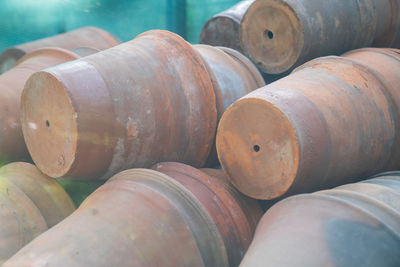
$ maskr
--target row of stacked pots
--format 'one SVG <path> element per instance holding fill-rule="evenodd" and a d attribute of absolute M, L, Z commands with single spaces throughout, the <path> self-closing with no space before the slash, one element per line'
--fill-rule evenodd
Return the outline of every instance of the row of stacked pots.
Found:
<path fill-rule="evenodd" d="M 202 30 L 199 43 L 230 47 L 242 52 L 248 56 L 265 74 L 274 75 L 285 73 L 314 58 L 329 55 L 339 55 L 347 51 L 362 47 L 400 47 L 400 0 L 331 0 L 320 2 L 312 0 L 243 0 L 231 8 L 216 15 L 207 21 Z"/>
<path fill-rule="evenodd" d="M 124 171 L 114 176 L 84 201 L 77 211 L 57 225 L 37 238 L 14 255 L 4 266 L 215 266 L 254 266 L 398 266 L 400 262 L 398 251 L 400 244 L 400 173 L 388 173 L 360 183 L 344 185 L 334 189 L 294 196 L 279 202 L 266 212 L 258 224 L 254 239 L 245 255 L 244 254 L 252 238 L 255 226 L 263 214 L 257 202 L 240 194 L 228 183 L 222 172 L 214 169 L 198 169 L 179 163 L 158 163 L 151 169 L 133 169 Z"/>
<path fill-rule="evenodd" d="M 319 58 L 302 65 L 286 77 L 266 86 L 259 71 L 246 57 L 231 48 L 191 45 L 173 33 L 158 30 L 143 33 L 131 41 L 100 51 L 105 47 L 65 48 L 46 48 L 27 53 L 14 67 L 0 76 L 0 85 L 8 98 L 0 99 L 5 112 L 0 143 L 2 162 L 32 159 L 43 174 L 54 178 L 107 181 L 70 216 L 37 238 L 8 261 L 4 266 L 111 266 L 238 266 L 252 240 L 253 233 L 262 213 L 257 199 L 273 199 L 332 187 L 363 179 L 380 172 L 398 169 L 400 133 L 397 126 L 400 122 L 398 85 L 400 81 L 400 55 L 398 50 L 370 48 L 351 51 L 340 57 Z M 294 235 L 310 222 L 325 228 L 325 220 L 318 221 L 322 208 L 309 208 L 308 201 L 324 207 L 337 207 L 325 210 L 334 219 L 345 214 L 348 205 L 372 215 L 377 221 L 369 221 L 369 217 L 344 218 L 357 223 L 357 240 L 387 244 L 370 258 L 370 262 L 392 267 L 399 263 L 393 249 L 399 245 L 395 224 L 400 222 L 398 208 L 397 178 L 390 178 L 390 201 L 373 194 L 373 198 L 381 202 L 368 209 L 355 198 L 345 196 L 320 204 L 322 197 L 299 196 L 279 203 L 266 213 L 258 227 L 254 241 L 242 264 L 246 266 L 266 265 L 269 260 L 271 265 L 293 266 L 298 261 L 300 266 L 318 265 L 323 262 L 342 260 L 348 265 L 360 261 L 372 249 L 356 250 L 350 260 L 344 254 L 353 244 L 345 239 L 330 239 L 330 232 L 324 235 L 311 227 L 296 239 Z M 329 230 L 345 235 L 350 221 L 329 225 Z M 48 228 L 40 227 L 31 232 L 19 248 Z M 296 207 L 297 198 L 305 198 L 303 220 Z M 322 243 L 327 249 L 318 258 L 311 255 Z M 290 224 L 276 214 L 286 214 L 285 205 L 291 210 Z M 346 189 L 371 196 L 358 186 L 348 185 Z M 217 165 L 217 154 L 223 170 L 197 168 Z M 383 216 L 387 205 L 390 209 L 390 220 Z M 30 220 L 14 205 L 22 220 Z M 359 225 L 374 226 L 379 222 L 379 227 L 364 229 Z M 273 246 L 275 239 L 283 242 L 278 248 Z M 285 226 L 296 230 L 288 236 Z M 339 206 L 344 200 L 352 204 Z M 306 240 L 315 237 L 315 244 Z M 297 244 L 304 248 L 298 253 Z M 376 233 L 370 240 L 364 238 Z"/>

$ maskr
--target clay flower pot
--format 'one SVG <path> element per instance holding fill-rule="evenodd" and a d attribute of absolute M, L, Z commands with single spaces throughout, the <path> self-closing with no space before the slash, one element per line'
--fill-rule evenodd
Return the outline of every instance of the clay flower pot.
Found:
<path fill-rule="evenodd" d="M 75 208 L 69 196 L 55 180 L 44 175 L 34 166 L 28 163 L 17 162 L 12 163 L 0 168 L 0 264 L 5 261 L 25 245 L 43 232 L 52 227 L 73 212 Z"/>
<path fill-rule="evenodd" d="M 400 179 L 398 174 L 387 174 L 361 183 L 344 185 L 330 190 L 322 191 L 312 194 L 298 195 L 284 200 L 273 206 L 264 216 L 258 225 L 254 239 L 240 266 L 244 267 L 271 266 L 364 266 L 368 267 L 381 266 L 400 266 L 399 252 L 400 242 Z"/>
<path fill-rule="evenodd" d="M 352 49 L 370 46 L 387 47 L 398 47 L 400 43 L 400 7 L 397 1 L 387 0 L 351 0 L 347 1 L 335 0 L 331 1 L 297 0 L 290 1 L 280 0 L 256 0 L 249 6 L 240 23 L 239 36 L 242 51 L 251 58 L 254 63 L 264 72 L 270 74 L 278 74 L 286 72 L 316 57 L 331 55 L 338 55 Z"/>
<path fill-rule="evenodd" d="M 255 1 L 253 0 L 240 1 L 240 2 L 228 9 L 214 16 L 207 21 L 204 25 L 201 32 L 200 37 L 200 44 L 208 44 L 214 46 L 222 46 L 231 48 L 238 51 L 242 51 L 241 49 L 239 37 L 239 26 L 242 19 L 249 6 Z"/>
<path fill-rule="evenodd" d="M 107 179 L 119 171 L 134 167 L 149 167 L 160 161 L 177 161 L 200 167 L 216 160 L 209 159 L 215 137 L 218 114 L 222 114 L 227 105 L 246 93 L 264 84 L 260 75 L 254 66 L 241 55 L 234 52 L 226 53 L 216 48 L 200 46 L 192 46 L 175 34 L 165 31 L 150 31 L 140 35 L 131 41 L 87 57 L 33 74 L 27 82 L 22 96 L 21 115 L 24 137 L 33 160 L 40 169 L 49 176 L 83 179 Z M 210 55 L 216 55 L 222 61 L 217 66 Z"/>
<path fill-rule="evenodd" d="M 0 74 L 5 72 L 15 66 L 18 60 L 28 53 L 38 49 L 49 47 L 57 47 L 72 50 L 78 47 L 90 47 L 103 50 L 119 44 L 119 41 L 113 36 L 107 32 L 99 28 L 93 27 L 84 27 L 72 31 L 42 39 L 18 45 L 7 49 L 0 54 Z"/>
<path fill-rule="evenodd" d="M 17 65 L 11 70 L 1 75 L 0 76 L 0 89 L 2 93 L 0 97 L 0 165 L 12 161 L 25 161 L 30 159 L 23 137 L 20 120 L 20 101 L 21 93 L 28 78 L 34 73 L 43 69 L 70 61 L 80 58 L 81 51 L 85 54 L 98 52 L 98 50 L 91 48 L 79 48 L 74 52 L 59 48 L 44 48 L 29 53 L 19 60 Z"/>
<path fill-rule="evenodd" d="M 222 179 L 215 178 L 195 168 L 179 163 L 163 163 L 153 166 L 154 170 L 142 169 L 132 169 L 117 174 L 86 199 L 79 209 L 62 222 L 42 235 L 32 242 L 11 259 L 4 266 L 47 264 L 51 266 L 86 266 L 90 265 L 103 266 L 237 266 L 251 240 L 255 225 L 262 213 L 256 201 L 247 199 L 236 192 Z"/>
<path fill-rule="evenodd" d="M 400 122 L 400 94 L 398 88 L 400 80 L 400 55 L 391 50 L 379 49 L 364 49 L 351 52 L 341 57 L 330 57 L 315 59 L 297 69 L 289 76 L 251 93 L 237 101 L 227 109 L 220 122 L 217 137 L 217 149 L 220 163 L 228 178 L 242 193 L 257 199 L 270 199 L 302 192 L 309 192 L 350 182 L 380 172 L 399 168 L 400 133 L 397 126 Z"/>

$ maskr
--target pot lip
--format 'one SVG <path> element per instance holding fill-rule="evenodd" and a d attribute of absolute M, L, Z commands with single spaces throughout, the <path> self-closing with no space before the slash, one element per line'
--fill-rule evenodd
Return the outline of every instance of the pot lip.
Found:
<path fill-rule="evenodd" d="M 109 32 L 101 28 L 94 26 L 84 26 L 71 31 L 77 31 L 85 29 L 99 32 L 102 35 L 108 40 L 109 40 L 112 45 L 115 46 L 121 43 L 121 41 L 115 36 Z M 68 33 L 67 31 L 66 33 Z"/>
<path fill-rule="evenodd" d="M 1 183 L 4 183 L 4 185 L 7 189 L 8 194 L 8 187 L 12 187 L 14 194 L 20 195 L 21 199 L 24 203 L 15 203 L 21 208 L 17 210 L 14 208 L 13 201 L 11 200 L 5 195 L 0 191 L 0 203 L 3 202 L 7 209 L 13 210 L 14 215 L 21 225 L 22 225 L 28 229 L 28 232 L 33 236 L 26 236 L 22 244 L 26 244 L 31 241 L 36 236 L 47 230 L 49 227 L 41 211 L 40 210 L 29 196 L 21 189 L 9 179 L 0 178 Z M 32 221 L 32 217 L 28 218 L 30 220 L 24 220 L 20 212 L 22 210 L 29 210 L 33 212 L 36 219 Z M 30 225 L 30 222 L 34 223 L 35 221 L 40 224 Z"/>
<path fill-rule="evenodd" d="M 386 171 L 388 172 L 383 172 L 370 176 L 367 181 L 374 178 L 380 178 L 391 177 L 395 177 L 395 180 L 399 180 L 400 183 L 400 171 Z"/>
<path fill-rule="evenodd" d="M 168 173 L 169 171 L 181 175 L 185 178 L 194 180 L 202 184 L 206 190 L 215 196 L 212 201 L 217 204 L 216 206 L 225 216 L 231 228 L 229 236 L 224 235 L 224 242 L 226 247 L 229 251 L 229 261 L 232 266 L 240 263 L 236 261 L 240 258 L 240 253 L 246 251 L 246 250 L 250 244 L 254 230 L 252 227 L 249 217 L 245 211 L 241 199 L 238 199 L 232 191 L 227 187 L 232 187 L 227 181 L 223 181 L 204 171 L 182 163 L 176 162 L 164 162 L 153 165 L 152 169 L 165 173 L 171 177 L 175 176 Z M 192 189 L 187 189 L 197 197 L 203 194 L 201 190 L 197 191 L 193 186 Z M 204 202 L 203 206 L 207 206 L 207 202 Z M 216 217 L 214 221 L 218 222 L 218 217 Z"/>
<path fill-rule="evenodd" d="M 217 46 L 216 48 L 220 49 L 221 50 L 227 54 L 232 57 L 237 61 L 241 63 L 248 71 L 256 82 L 256 83 L 259 89 L 260 88 L 266 85 L 266 83 L 257 67 L 251 62 L 251 60 L 238 51 L 229 47 Z M 250 90 L 249 93 L 251 92 Z"/>
<path fill-rule="evenodd" d="M 303 194 L 292 196 L 280 201 L 272 206 L 270 210 L 274 209 L 278 209 L 282 206 L 292 206 L 293 202 L 300 204 L 302 200 L 307 199 L 315 201 L 322 200 L 326 201 L 330 203 L 338 203 L 344 206 L 350 210 L 358 212 L 363 216 L 380 223 L 382 225 L 392 234 L 400 240 L 400 226 L 394 223 L 391 224 L 387 222 L 386 218 L 392 218 L 397 221 L 400 219 L 400 213 L 397 212 L 392 208 L 382 202 L 376 200 L 364 194 L 357 192 L 340 189 L 332 188 L 334 189 L 318 191 L 314 193 Z M 368 209 L 358 205 L 351 202 L 351 198 L 356 198 L 364 202 L 368 205 L 376 205 L 378 209 L 382 210 L 390 216 L 382 219 L 382 218 L 371 212 Z M 268 210 L 263 217 L 267 217 L 270 211 Z M 260 227 L 261 223 L 258 224 L 257 231 L 258 231 Z M 393 226 L 398 228 L 397 232 L 393 227 Z M 340 196 L 347 197 L 343 199 Z"/>
<path fill-rule="evenodd" d="M 310 195 L 322 197 L 330 201 L 339 202 L 349 208 L 360 211 L 364 216 L 373 218 L 374 220 L 378 221 L 394 234 L 400 239 L 400 227 L 395 223 L 390 223 L 390 219 L 392 218 L 398 222 L 400 219 L 400 213 L 393 208 L 381 201 L 375 199 L 365 194 L 359 192 L 342 189 L 335 189 L 319 191 Z M 383 211 L 387 216 L 383 217 L 379 216 L 363 206 L 360 206 L 355 203 L 351 203 L 353 199 L 357 199 L 363 201 L 367 205 L 371 205 Z"/>
<path fill-rule="evenodd" d="M 24 62 L 32 58 L 37 57 L 44 55 L 46 56 L 51 55 L 55 56 L 55 57 L 59 56 L 60 57 L 65 57 L 66 61 L 75 60 L 81 58 L 78 54 L 66 49 L 58 47 L 45 47 L 43 48 L 37 49 L 27 53 L 23 57 L 18 60 L 15 66 L 17 66 L 23 62 Z"/>
<path fill-rule="evenodd" d="M 226 185 L 227 190 L 232 194 L 235 199 L 237 199 L 239 205 L 243 211 L 249 223 L 252 233 L 254 234 L 255 229 L 259 220 L 260 220 L 264 213 L 260 204 L 257 200 L 249 197 L 243 194 L 239 191 L 232 185 L 227 177 L 223 171 L 222 168 L 220 169 L 206 167 L 204 168 L 200 168 L 199 170 L 216 179 L 222 181 L 223 184 Z M 251 208 L 248 207 L 251 206 Z"/>
<path fill-rule="evenodd" d="M 61 220 L 73 212 L 76 208 L 70 196 L 60 184 L 54 179 L 41 172 L 35 165 L 25 162 L 13 162 L 0 167 L 0 179 L 5 179 L 15 184 L 23 193 L 29 197 L 39 210 L 44 218 L 49 228 L 58 223 L 54 218 Z M 59 213 L 55 214 L 50 214 L 48 210 L 44 210 L 45 206 L 39 201 L 39 196 L 45 196 L 42 198 L 50 201 L 51 207 L 57 209 Z M 32 181 L 34 184 L 31 188 L 23 183 L 28 180 Z M 41 190 L 35 190 L 35 187 L 39 188 Z M 46 205 L 47 208 L 50 205 Z"/>
<path fill-rule="evenodd" d="M 101 52 L 101 50 L 93 47 L 87 46 L 79 46 L 70 51 L 76 54 L 81 57 L 85 57 L 96 53 Z"/>
<path fill-rule="evenodd" d="M 202 61 L 206 68 L 208 74 L 211 80 L 216 100 L 216 104 L 218 121 L 219 121 L 223 114 L 225 109 L 224 106 L 224 100 L 222 95 L 222 91 L 220 87 L 215 74 L 212 68 L 208 63 L 207 58 L 203 56 L 201 50 L 205 51 L 207 50 L 212 52 L 210 53 L 219 52 L 213 46 L 202 44 L 196 44 L 192 46 L 196 52 L 200 57 Z"/>
<path fill-rule="evenodd" d="M 366 48 L 361 48 L 352 50 L 345 53 L 341 55 L 341 57 L 352 56 L 350 55 L 356 54 L 360 52 L 366 52 L 378 54 L 382 54 L 391 57 L 400 61 L 400 49 L 392 48 L 388 48 L 368 47 L 364 47 Z"/>
<path fill-rule="evenodd" d="M 194 47 L 186 41 L 180 36 L 172 32 L 165 30 L 150 30 L 138 35 L 134 40 L 141 37 L 152 36 L 159 39 L 167 38 L 174 41 L 180 45 L 186 55 L 190 57 L 190 61 L 195 65 L 195 74 L 196 74 L 198 81 L 201 81 L 201 86 L 197 86 L 196 90 L 199 95 L 203 95 L 197 99 L 199 108 L 197 114 L 204 114 L 201 117 L 201 121 L 204 126 L 204 132 L 201 136 L 202 141 L 202 145 L 201 149 L 197 149 L 197 154 L 193 156 L 193 148 L 188 148 L 185 153 L 190 155 L 188 160 L 185 162 L 196 167 L 204 166 L 212 152 L 212 144 L 215 138 L 218 118 L 217 105 L 217 101 L 212 80 L 207 69 L 207 67 L 202 58 L 196 51 Z M 202 76 L 201 80 L 198 78 Z M 196 136 L 199 136 L 198 132 Z"/>
<path fill-rule="evenodd" d="M 160 189 L 160 185 L 165 188 L 174 195 L 183 200 L 181 207 L 198 215 L 202 219 L 209 231 L 216 239 L 215 247 L 207 246 L 206 251 L 204 249 L 199 249 L 202 259 L 209 258 L 210 249 L 218 249 L 221 251 L 211 254 L 218 255 L 222 255 L 222 259 L 218 260 L 215 262 L 211 258 L 210 263 L 214 263 L 218 262 L 224 266 L 228 266 L 228 258 L 223 239 L 214 221 L 202 204 L 191 191 L 187 189 L 180 183 L 169 176 L 161 172 L 151 169 L 138 168 L 134 169 L 125 170 L 111 177 L 105 184 L 119 180 L 128 180 L 135 182 L 142 183 L 158 193 L 163 195 L 167 198 L 169 197 Z M 195 240 L 197 241 L 201 232 L 196 233 L 196 229 L 191 229 L 200 222 L 194 219 L 191 224 L 187 216 L 183 215 L 183 218 L 188 222 L 188 226 Z M 173 206 L 177 205 L 175 200 L 170 200 Z M 202 245 L 197 247 L 202 248 Z"/>

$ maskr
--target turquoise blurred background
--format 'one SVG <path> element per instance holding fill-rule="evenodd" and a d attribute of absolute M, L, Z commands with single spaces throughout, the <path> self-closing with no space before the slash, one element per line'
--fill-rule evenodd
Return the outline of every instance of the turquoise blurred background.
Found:
<path fill-rule="evenodd" d="M 203 25 L 207 19 L 235 4 L 239 0 L 0 0 L 0 51 L 10 46 L 49 36 L 88 25 L 101 27 L 113 34 L 122 41 L 127 41 L 144 31 L 152 29 L 167 29 L 179 34 L 192 43 L 197 43 Z"/>

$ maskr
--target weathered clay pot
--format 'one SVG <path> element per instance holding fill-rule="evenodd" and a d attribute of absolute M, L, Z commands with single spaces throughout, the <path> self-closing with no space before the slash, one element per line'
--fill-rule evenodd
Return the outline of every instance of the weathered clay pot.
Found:
<path fill-rule="evenodd" d="M 13 161 L 25 161 L 30 159 L 23 137 L 20 121 L 20 97 L 25 83 L 29 76 L 36 72 L 46 68 L 77 59 L 80 57 L 78 49 L 77 53 L 59 48 L 44 48 L 29 53 L 19 60 L 17 65 L 12 70 L 0 75 L 0 90 L 2 93 L 0 97 L 0 162 L 2 164 Z M 89 49 L 92 53 L 98 51 L 87 47 L 84 52 L 87 53 Z M 34 128 L 34 124 L 29 126 Z"/>
<path fill-rule="evenodd" d="M 378 78 L 385 83 L 385 87 L 390 88 L 385 91 L 389 98 L 391 98 L 393 103 L 393 115 L 395 118 L 396 123 L 400 121 L 400 91 L 398 91 L 400 70 L 400 56 L 394 49 L 390 49 L 365 48 L 346 52 L 343 56 L 359 63 L 365 66 L 368 66 L 369 70 L 375 73 Z M 389 165 L 391 169 L 400 169 L 400 138 L 399 125 L 396 125 L 397 137 L 396 145 L 393 146 L 392 151 L 391 162 Z"/>
<path fill-rule="evenodd" d="M 311 194 L 295 196 L 284 200 L 273 206 L 264 216 L 259 224 L 253 241 L 240 266 L 246 267 L 271 266 L 363 266 L 371 267 L 378 266 L 400 266 L 399 250 L 400 246 L 400 179 L 398 174 L 387 176 L 379 177 L 359 183 L 346 185 L 336 188 Z"/>
<path fill-rule="evenodd" d="M 279 74 L 287 71 L 314 58 L 334 54 L 338 55 L 349 50 L 367 46 L 400 47 L 400 0 L 353 0 L 345 1 L 339 0 L 321 1 L 317 2 L 313 0 L 256 0 L 248 8 L 241 21 L 239 33 L 242 51 L 252 59 L 263 72 L 270 74 Z"/>
<path fill-rule="evenodd" d="M 343 57 L 329 57 L 316 59 L 295 70 L 291 75 L 249 94 L 230 106 L 224 114 L 219 125 L 217 137 L 217 149 L 220 163 L 228 178 L 242 193 L 255 198 L 264 199 L 271 199 L 296 193 L 307 192 L 339 185 L 383 171 L 399 168 L 400 131 L 397 126 L 400 122 L 399 115 L 400 105 L 398 87 L 400 80 L 400 64 L 399 55 L 382 49 L 355 51 Z M 360 55 L 372 58 L 374 63 L 359 59 Z"/>
<path fill-rule="evenodd" d="M 262 211 L 256 200 L 245 197 L 234 189 L 227 180 L 222 172 L 212 169 L 206 169 L 198 170 L 183 163 L 160 163 L 155 165 L 153 169 L 165 174 L 177 181 L 192 193 L 201 203 L 206 209 L 212 218 L 222 236 L 227 253 L 230 266 L 238 266 L 251 241 L 255 227 L 262 215 Z"/>
<path fill-rule="evenodd" d="M 265 86 L 265 83 L 260 73 L 251 61 L 240 53 L 232 49 L 224 47 L 214 47 L 206 45 L 193 45 L 194 48 L 202 58 L 212 81 L 214 92 L 216 97 L 217 119 L 219 120 L 224 112 L 234 101 L 256 89 Z M 217 163 L 217 156 L 214 140 L 211 153 L 205 166 L 215 166 Z"/>
<path fill-rule="evenodd" d="M 254 227 L 248 218 L 237 198 L 223 181 L 212 177 L 201 171 L 183 164 L 175 163 L 163 163 L 153 166 L 158 171 L 143 169 L 134 169 L 121 172 L 112 178 L 85 200 L 78 210 L 62 222 L 39 237 L 24 248 L 3 266 L 30 266 L 34 265 L 61 266 L 190 266 L 237 266 L 251 239 Z M 256 203 L 250 201 L 245 203 L 252 206 L 254 218 L 260 218 L 261 212 Z"/>
<path fill-rule="evenodd" d="M 60 221 L 73 212 L 74 206 L 71 200 L 64 190 L 51 178 L 45 176 L 36 169 L 32 164 L 17 162 L 5 166 L 0 169 L 0 263 L 2 263 L 14 254 L 25 245 L 31 241 L 40 234 Z"/>
<path fill-rule="evenodd" d="M 76 209 L 70 197 L 66 192 L 54 179 L 47 176 L 42 173 L 32 164 L 21 162 L 15 162 L 6 165 L 0 168 L 0 180 L 4 179 L 16 185 L 35 204 L 44 218 L 48 227 L 52 227 L 69 215 Z"/>
<path fill-rule="evenodd" d="M 253 65 L 241 55 L 234 52 L 225 53 L 219 49 L 205 46 L 192 46 L 175 34 L 165 31 L 148 31 L 131 41 L 87 57 L 33 74 L 26 84 L 22 97 L 21 116 L 25 140 L 33 160 L 41 170 L 49 176 L 84 179 L 107 179 L 120 170 L 136 167 L 149 167 L 160 161 L 179 161 L 199 167 L 215 162 L 214 158 L 209 157 L 215 137 L 217 114 L 221 115 L 226 107 L 237 98 L 264 84 L 259 73 Z M 212 56 L 217 56 L 221 63 L 217 65 Z"/>
<path fill-rule="evenodd" d="M 214 16 L 207 21 L 203 27 L 200 36 L 200 44 L 207 44 L 215 46 L 222 46 L 231 48 L 238 51 L 241 51 L 240 43 L 239 38 L 239 28 L 240 22 L 247 9 L 255 0 L 244 0 L 246 1 L 241 1 L 232 7 Z"/>
<path fill-rule="evenodd" d="M 69 32 L 34 41 L 8 48 L 0 54 L 0 74 L 5 72 L 15 66 L 18 60 L 26 54 L 35 50 L 47 47 L 57 47 L 72 50 L 78 47 L 92 47 L 101 50 L 103 50 L 119 44 L 119 41 L 113 36 L 107 32 L 99 28 L 93 27 L 84 27 Z"/>

